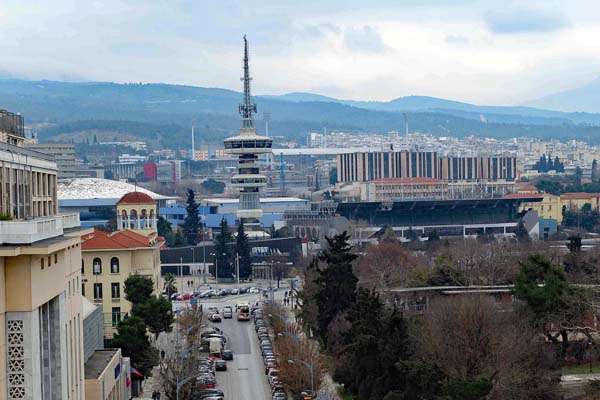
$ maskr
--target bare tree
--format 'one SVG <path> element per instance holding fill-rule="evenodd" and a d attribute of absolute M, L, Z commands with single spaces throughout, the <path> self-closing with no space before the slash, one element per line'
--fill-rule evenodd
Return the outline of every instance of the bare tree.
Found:
<path fill-rule="evenodd" d="M 403 286 L 409 286 L 412 276 L 418 265 L 418 258 L 413 255 L 412 252 L 400 243 L 392 241 L 383 241 L 378 244 L 369 246 L 365 254 L 358 259 L 355 266 L 355 272 L 359 278 L 359 284 L 363 286 L 375 288 L 384 291 L 392 287 Z"/>
<path fill-rule="evenodd" d="M 479 388 L 488 399 L 542 399 L 551 398 L 554 377 L 550 371 L 550 361 L 544 348 L 544 341 L 528 324 L 527 320 L 508 310 L 501 310 L 492 298 L 476 296 L 457 298 L 442 298 L 433 303 L 426 314 L 422 324 L 416 332 L 416 350 L 418 357 L 425 360 L 443 373 L 450 388 L 454 385 L 463 391 L 470 386 Z"/>

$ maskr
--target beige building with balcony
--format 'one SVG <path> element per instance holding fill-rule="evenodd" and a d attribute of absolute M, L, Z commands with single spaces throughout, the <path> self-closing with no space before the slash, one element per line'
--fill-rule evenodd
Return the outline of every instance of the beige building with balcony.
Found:
<path fill-rule="evenodd" d="M 155 294 L 159 294 L 162 289 L 160 273 L 160 249 L 165 241 L 156 234 L 156 203 L 149 196 L 139 192 L 125 194 L 117 204 L 117 213 L 122 216 L 117 223 L 118 231 L 113 233 L 98 231 L 83 236 L 81 272 L 83 277 L 82 289 L 85 297 L 96 304 L 102 305 L 104 317 L 105 337 L 110 339 L 116 331 L 116 325 L 131 312 L 131 303 L 125 299 L 124 282 L 132 273 L 151 277 L 154 283 Z"/>
<path fill-rule="evenodd" d="M 47 156 L 21 147 L 23 140 L 23 122 L 20 116 L 0 111 L 0 400 L 33 399 L 84 399 L 84 381 L 82 326 L 83 321 L 80 270 L 81 256 L 79 214 L 58 214 L 56 199 L 56 164 Z"/>

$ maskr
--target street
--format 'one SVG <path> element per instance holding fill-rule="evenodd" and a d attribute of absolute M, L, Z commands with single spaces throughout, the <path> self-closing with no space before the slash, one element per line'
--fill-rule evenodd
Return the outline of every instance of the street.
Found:
<path fill-rule="evenodd" d="M 237 316 L 235 312 L 232 319 L 223 319 L 224 322 L 213 324 L 222 329 L 227 338 L 227 347 L 233 351 L 234 359 L 228 362 L 228 371 L 217 371 L 217 387 L 223 391 L 226 400 L 232 400 L 237 399 L 241 400 L 270 399 L 270 390 L 265 373 L 261 352 L 252 321 L 237 321 Z M 200 302 L 205 310 L 211 306 L 218 307 L 221 313 L 222 308 L 227 305 L 231 306 L 235 311 L 237 301 L 257 302 L 258 294 L 234 296 L 229 298 L 208 300 Z"/>

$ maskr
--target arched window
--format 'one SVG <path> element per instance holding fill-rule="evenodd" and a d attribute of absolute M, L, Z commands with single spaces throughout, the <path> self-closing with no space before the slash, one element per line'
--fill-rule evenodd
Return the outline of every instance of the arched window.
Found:
<path fill-rule="evenodd" d="M 112 257 L 110 262 L 111 268 L 111 273 L 114 274 L 120 273 L 119 272 L 119 259 L 116 257 Z"/>
<path fill-rule="evenodd" d="M 85 273 L 85 264 L 83 259 L 82 257 L 81 268 L 81 275 L 84 275 Z"/>
<path fill-rule="evenodd" d="M 138 228 L 138 215 L 136 210 L 134 209 L 133 208 L 130 212 L 130 222 L 129 220 L 130 229 L 134 229 Z"/>
<path fill-rule="evenodd" d="M 128 223 L 128 215 L 126 210 L 122 210 L 121 215 L 121 229 L 127 229 Z"/>
<path fill-rule="evenodd" d="M 151 209 L 149 215 L 149 228 L 155 228 L 155 214 L 154 209 Z"/>
<path fill-rule="evenodd" d="M 93 259 L 93 273 L 94 275 L 98 275 L 102 273 L 102 263 L 100 258 L 97 257 Z"/>
<path fill-rule="evenodd" d="M 143 229 L 150 227 L 150 224 L 148 220 L 148 215 L 146 209 L 143 209 L 141 212 L 141 226 L 139 226 Z"/>

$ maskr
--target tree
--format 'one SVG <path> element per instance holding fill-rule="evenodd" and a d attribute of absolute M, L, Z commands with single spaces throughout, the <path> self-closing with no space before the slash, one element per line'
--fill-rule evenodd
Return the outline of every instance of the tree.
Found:
<path fill-rule="evenodd" d="M 468 297 L 440 298 L 431 303 L 421 324 L 415 327 L 415 361 L 428 364 L 434 379 L 424 379 L 425 382 L 433 381 L 442 382 L 437 387 L 436 398 L 461 400 L 506 399 L 545 399 L 556 387 L 556 378 L 551 370 L 552 364 L 547 361 L 543 342 L 525 319 L 518 312 L 498 312 L 498 306 L 492 298 L 485 296 L 470 296 Z M 434 375 L 441 375 L 444 379 L 440 379 Z M 429 388 L 422 387 L 426 392 Z"/>
<path fill-rule="evenodd" d="M 131 358 L 132 365 L 144 376 L 149 376 L 153 366 L 158 362 L 158 355 L 156 349 L 151 347 L 146 331 L 146 326 L 144 322 L 141 318 L 134 316 L 130 316 L 117 324 L 117 330 L 112 341 L 112 346 L 116 348 L 121 348 L 123 356 Z"/>
<path fill-rule="evenodd" d="M 240 279 L 248 279 L 251 273 L 252 269 L 252 260 L 249 242 L 248 241 L 248 237 L 244 230 L 244 225 L 241 220 L 237 230 L 236 245 L 236 252 L 238 257 L 239 267 L 239 271 Z"/>
<path fill-rule="evenodd" d="M 583 171 L 578 165 L 575 170 L 574 177 L 575 183 L 577 186 L 581 186 L 582 182 L 582 179 Z"/>
<path fill-rule="evenodd" d="M 167 221 L 164 217 L 160 216 L 159 217 L 157 221 L 157 232 L 159 236 L 168 237 L 172 232 L 172 227 L 171 223 Z"/>
<path fill-rule="evenodd" d="M 435 242 L 440 240 L 440 237 L 437 231 L 435 229 L 429 233 L 428 238 L 428 242 Z"/>
<path fill-rule="evenodd" d="M 569 343 L 569 331 L 582 324 L 584 317 L 589 314 L 591 302 L 587 299 L 588 293 L 581 289 L 569 286 L 564 271 L 559 266 L 552 264 L 545 256 L 538 254 L 528 256 L 527 261 L 521 262 L 521 269 L 516 281 L 514 291 L 516 297 L 525 302 L 531 311 L 534 325 L 551 341 L 558 347 L 562 358 L 566 356 Z M 557 340 L 559 335 L 562 340 Z"/>
<path fill-rule="evenodd" d="M 126 279 L 124 283 L 124 288 L 126 299 L 133 304 L 138 304 L 143 302 L 149 299 L 152 295 L 154 291 L 154 286 L 152 278 L 148 276 L 136 274 L 132 274 Z"/>
<path fill-rule="evenodd" d="M 557 173 L 563 173 L 565 170 L 564 165 L 560 160 L 558 156 L 556 156 L 554 162 L 554 168 Z"/>
<path fill-rule="evenodd" d="M 192 189 L 188 189 L 187 195 L 186 206 L 187 215 L 184 221 L 183 227 L 183 231 L 186 241 L 190 245 L 195 245 L 198 240 L 198 232 L 201 226 L 201 222 L 198 211 L 198 205 L 195 200 L 195 194 Z"/>
<path fill-rule="evenodd" d="M 139 317 L 143 319 L 147 327 L 155 336 L 157 339 L 160 332 L 170 332 L 174 321 L 171 302 L 163 297 L 152 296 L 144 302 L 133 304 L 132 311 L 132 315 Z"/>
<path fill-rule="evenodd" d="M 319 312 L 318 319 L 318 333 L 322 340 L 326 341 L 326 336 L 329 323 L 335 318 L 338 313 L 345 311 L 348 307 L 354 303 L 356 286 L 358 280 L 353 273 L 352 264 L 357 257 L 356 255 L 351 253 L 351 247 L 348 243 L 349 237 L 345 230 L 342 234 L 336 235 L 332 238 L 326 237 L 328 247 L 319 255 L 319 260 L 326 264 L 324 268 L 318 270 L 317 282 L 320 287 L 316 300 Z"/>
<path fill-rule="evenodd" d="M 386 242 L 382 241 L 375 245 L 369 246 L 366 250 L 365 254 L 359 257 L 355 265 L 355 271 L 359 279 L 360 285 L 366 287 L 373 287 L 382 292 L 392 287 L 396 286 L 407 287 L 416 268 L 417 260 L 407 248 L 398 242 Z"/>
<path fill-rule="evenodd" d="M 173 247 L 182 247 L 186 245 L 186 240 L 184 234 L 179 230 L 178 229 L 174 236 L 173 241 Z"/>
<path fill-rule="evenodd" d="M 231 263 L 231 256 L 228 244 L 232 241 L 232 236 L 226 219 L 223 217 L 220 224 L 220 231 L 215 240 L 215 261 L 218 265 L 218 272 L 219 278 L 231 278 L 233 274 Z"/>
<path fill-rule="evenodd" d="M 164 289 L 166 293 L 168 298 L 170 299 L 172 295 L 173 294 L 177 292 L 176 283 L 176 279 L 173 273 L 167 273 L 165 276 Z"/>
<path fill-rule="evenodd" d="M 305 285 L 304 283 L 302 290 L 298 292 L 298 303 L 301 304 L 299 315 L 305 329 L 311 336 L 318 331 L 318 316 L 319 310 L 316 299 L 321 289 L 320 285 L 316 282 L 319 276 L 319 266 L 318 257 L 313 257 L 305 268 L 302 268 Z"/>
<path fill-rule="evenodd" d="M 576 253 L 580 252 L 582 245 L 582 240 L 580 235 L 572 235 L 568 237 L 567 249 L 568 248 L 571 254 L 572 253 Z"/>
<path fill-rule="evenodd" d="M 204 191 L 205 192 L 211 194 L 222 194 L 224 191 L 225 187 L 225 183 L 210 178 L 208 179 L 203 181 L 200 185 L 200 186 Z"/>
<path fill-rule="evenodd" d="M 527 243 L 531 241 L 531 239 L 522 219 L 519 219 L 519 221 L 516 227 L 515 232 L 515 236 L 518 242 L 523 243 Z"/>

